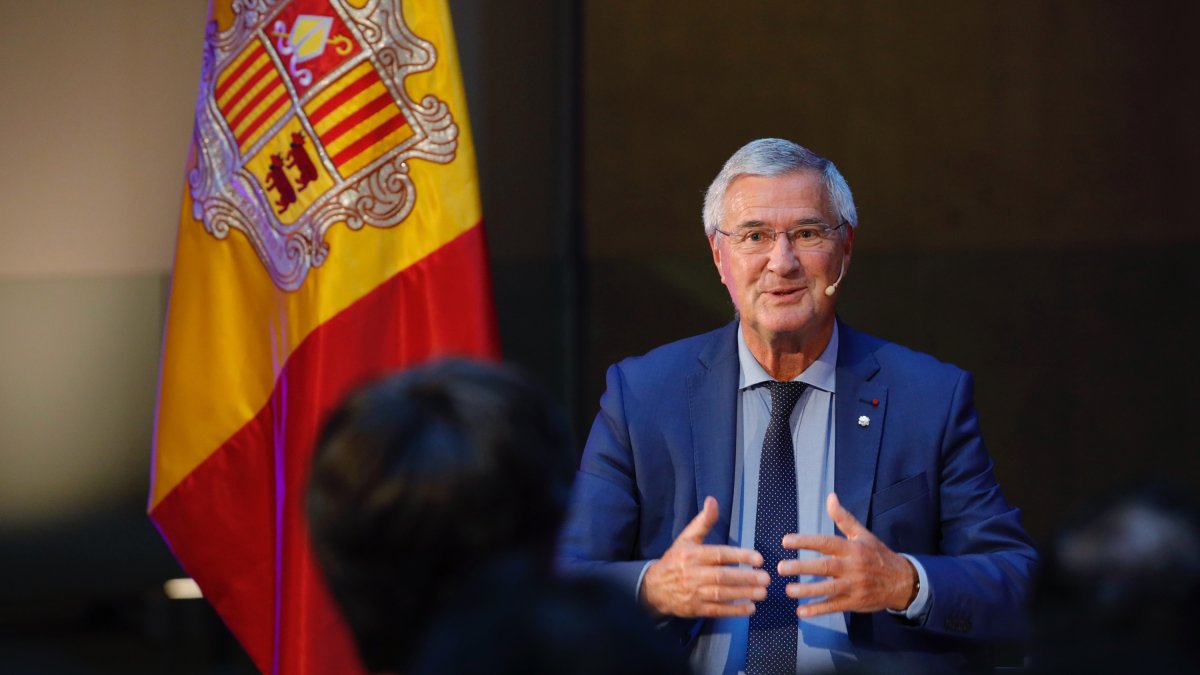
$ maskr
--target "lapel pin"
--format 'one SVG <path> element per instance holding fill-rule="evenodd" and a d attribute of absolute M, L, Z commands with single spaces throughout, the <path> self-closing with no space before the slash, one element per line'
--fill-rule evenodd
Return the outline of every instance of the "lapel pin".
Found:
<path fill-rule="evenodd" d="M 870 418 L 864 415 L 858 418 L 858 425 L 861 427 L 865 427 L 869 426 L 870 422 Z"/>
<path fill-rule="evenodd" d="M 877 399 L 872 399 L 871 403 L 872 405 L 877 407 L 879 404 L 879 400 Z"/>

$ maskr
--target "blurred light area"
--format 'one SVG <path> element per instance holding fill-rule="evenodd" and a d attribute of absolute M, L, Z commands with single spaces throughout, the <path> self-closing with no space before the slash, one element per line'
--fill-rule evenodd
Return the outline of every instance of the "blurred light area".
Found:
<path fill-rule="evenodd" d="M 167 580 L 163 586 L 164 592 L 168 598 L 174 600 L 199 599 L 203 597 L 202 591 L 196 582 L 190 578 L 177 578 Z"/>
<path fill-rule="evenodd" d="M 0 142 L 6 160 L 0 166 L 0 278 L 161 273 L 170 268 L 200 69 L 207 3 L 140 0 L 97 2 L 61 0 L 53 3 L 4 2 L 0 34 L 0 62 L 21 65 L 0 70 L 0 87 L 5 99 L 0 109 Z M 87 56 L 103 54 L 107 68 L 92 68 Z M 151 104 L 144 92 L 154 92 Z"/>
<path fill-rule="evenodd" d="M 17 279 L 0 277 L 0 436 L 0 530 L 24 530 L 87 517 L 99 510 L 138 503 L 147 492 L 158 357 L 165 300 L 165 274 L 104 277 Z"/>

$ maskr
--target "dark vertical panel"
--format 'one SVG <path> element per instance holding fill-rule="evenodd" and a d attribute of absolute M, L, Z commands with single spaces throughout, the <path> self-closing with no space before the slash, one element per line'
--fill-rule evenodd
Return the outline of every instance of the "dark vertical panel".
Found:
<path fill-rule="evenodd" d="M 556 60 L 555 83 L 557 106 L 555 217 L 562 290 L 561 301 L 564 312 L 562 338 L 564 346 L 563 373 L 563 392 L 579 437 L 586 432 L 592 403 L 584 398 L 580 380 L 583 355 L 588 348 L 586 327 L 589 307 L 583 289 L 587 278 L 583 234 L 583 223 L 580 209 L 582 148 L 581 143 L 582 125 L 580 101 L 581 88 L 582 15 L 578 0 L 561 0 L 556 6 Z"/>
<path fill-rule="evenodd" d="M 578 184 L 577 59 L 575 55 L 578 14 L 574 3 L 549 0 L 517 0 L 501 3 L 482 0 L 452 0 L 451 5 L 459 41 L 472 124 L 477 144 L 481 188 L 503 353 L 507 359 L 526 368 L 558 394 L 566 411 L 575 409 L 580 319 L 578 295 L 578 221 L 576 199 Z"/>

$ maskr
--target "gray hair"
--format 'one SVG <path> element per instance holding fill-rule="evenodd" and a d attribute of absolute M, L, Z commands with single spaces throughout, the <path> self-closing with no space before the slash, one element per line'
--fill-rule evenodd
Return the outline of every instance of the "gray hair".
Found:
<path fill-rule="evenodd" d="M 853 228 L 857 228 L 857 214 L 851 191 L 846 181 L 833 162 L 793 142 L 776 138 L 765 138 L 752 141 L 739 149 L 729 158 L 706 192 L 703 210 L 703 217 L 706 236 L 713 236 L 720 224 L 726 194 L 731 183 L 739 177 L 748 175 L 773 177 L 810 170 L 820 172 L 825 191 L 838 224 L 845 223 Z"/>

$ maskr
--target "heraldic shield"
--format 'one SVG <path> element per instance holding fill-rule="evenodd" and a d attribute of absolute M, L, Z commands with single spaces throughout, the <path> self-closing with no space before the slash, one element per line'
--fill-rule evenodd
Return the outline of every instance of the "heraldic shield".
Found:
<path fill-rule="evenodd" d="M 411 213 L 416 196 L 407 161 L 414 158 L 446 164 L 455 158 L 459 130 L 446 103 L 430 94 L 415 102 L 404 86 L 407 75 L 431 69 L 438 58 L 435 47 L 410 32 L 396 3 L 367 0 L 356 7 L 339 0 L 234 0 L 235 23 L 225 32 L 209 24 L 196 116 L 197 163 L 187 176 L 194 216 L 214 238 L 226 239 L 231 229 L 244 233 L 276 286 L 288 292 L 300 288 L 312 268 L 320 266 L 330 253 L 325 234 L 335 224 L 344 222 L 351 228 L 396 226 Z"/>

